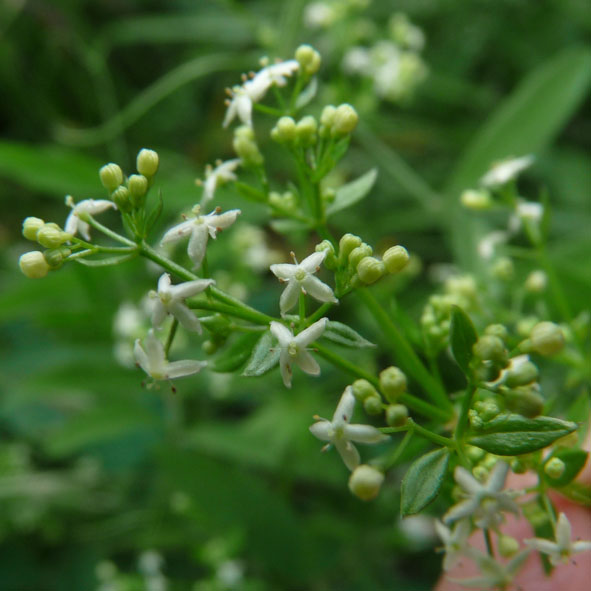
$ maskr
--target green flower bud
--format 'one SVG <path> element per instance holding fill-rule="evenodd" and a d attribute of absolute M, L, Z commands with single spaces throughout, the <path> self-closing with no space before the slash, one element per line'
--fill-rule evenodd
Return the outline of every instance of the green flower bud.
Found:
<path fill-rule="evenodd" d="M 328 129 L 332 127 L 337 108 L 332 105 L 328 105 L 324 107 L 324 108 L 321 114 L 320 121 L 321 126 L 323 126 Z"/>
<path fill-rule="evenodd" d="M 362 244 L 361 237 L 348 233 L 341 237 L 339 244 L 339 262 L 342 266 L 347 260 L 348 262 L 348 257 L 352 250 Z"/>
<path fill-rule="evenodd" d="M 358 265 L 363 259 L 372 255 L 373 254 L 373 250 L 371 246 L 363 242 L 361 245 L 353 249 L 349 255 L 348 260 L 349 264 L 352 269 L 356 269 Z"/>
<path fill-rule="evenodd" d="M 393 274 L 399 272 L 406 267 L 410 259 L 409 253 L 406 248 L 400 245 L 397 245 L 390 248 L 384 253 L 382 258 L 387 272 Z"/>
<path fill-rule="evenodd" d="M 331 135 L 334 137 L 343 137 L 353 132 L 353 131 L 357 125 L 359 118 L 355 109 L 350 105 L 345 103 L 339 106 L 334 114 L 333 123 L 331 129 Z"/>
<path fill-rule="evenodd" d="M 556 479 L 560 478 L 563 474 L 565 470 L 566 466 L 564 462 L 560 458 L 556 457 L 552 457 L 545 463 L 544 467 L 544 471 L 547 476 L 552 479 Z"/>
<path fill-rule="evenodd" d="M 64 248 L 54 248 L 44 251 L 43 255 L 46 261 L 52 269 L 57 269 L 62 265 L 64 258 L 70 254 L 70 249 Z"/>
<path fill-rule="evenodd" d="M 474 463 L 479 461 L 485 456 L 485 451 L 478 447 L 467 444 L 465 447 L 465 451 L 468 458 Z"/>
<path fill-rule="evenodd" d="M 128 188 L 123 185 L 119 187 L 112 193 L 111 198 L 116 205 L 119 210 L 128 214 L 133 208 L 130 195 Z"/>
<path fill-rule="evenodd" d="M 46 224 L 42 219 L 34 217 L 27 217 L 23 222 L 22 229 L 22 233 L 25 238 L 32 241 L 36 241 L 37 237 L 37 232 Z"/>
<path fill-rule="evenodd" d="M 481 418 L 485 421 L 490 421 L 499 414 L 501 410 L 499 406 L 496 401 L 492 400 L 486 400 L 475 406 L 478 411 Z"/>
<path fill-rule="evenodd" d="M 386 412 L 386 421 L 389 426 L 397 427 L 401 426 L 405 424 L 408 418 L 408 409 L 405 405 L 399 404 L 392 404 L 387 407 Z"/>
<path fill-rule="evenodd" d="M 366 285 L 369 285 L 374 283 L 384 276 L 385 272 L 385 267 L 383 262 L 373 257 L 366 257 L 360 261 L 357 267 L 357 274 L 362 283 Z"/>
<path fill-rule="evenodd" d="M 141 206 L 147 193 L 149 184 L 146 176 L 133 174 L 129 177 L 127 182 L 131 202 L 136 208 Z"/>
<path fill-rule="evenodd" d="M 473 354 L 479 359 L 485 361 L 492 361 L 501 364 L 506 364 L 508 360 L 508 353 L 502 340 L 495 336 L 489 335 L 485 335 L 480 338 L 473 347 Z"/>
<path fill-rule="evenodd" d="M 377 395 L 371 395 L 364 400 L 363 404 L 365 412 L 370 415 L 379 415 L 383 411 L 382 402 L 381 398 Z"/>
<path fill-rule="evenodd" d="M 484 331 L 486 335 L 495 336 L 502 340 L 506 340 L 508 336 L 508 330 L 504 325 L 500 324 L 491 324 L 486 327 Z"/>
<path fill-rule="evenodd" d="M 359 379 L 352 383 L 352 390 L 354 395 L 359 402 L 364 402 L 368 397 L 373 396 L 379 398 L 379 394 L 374 387 L 368 380 L 363 379 Z"/>
<path fill-rule="evenodd" d="M 538 323 L 534 326 L 530 334 L 531 349 L 541 355 L 548 356 L 553 355 L 559 352 L 563 349 L 565 340 L 563 331 L 559 326 L 551 322 L 546 321 Z"/>
<path fill-rule="evenodd" d="M 42 252 L 38 251 L 33 251 L 23 254 L 19 259 L 19 266 L 24 275 L 30 278 L 41 278 L 46 276 L 50 269 L 49 265 L 45 259 Z"/>
<path fill-rule="evenodd" d="M 467 190 L 462 193 L 460 199 L 461 203 L 465 208 L 478 211 L 489 209 L 492 203 L 490 193 L 486 190 Z"/>
<path fill-rule="evenodd" d="M 516 554 L 519 550 L 519 542 L 514 538 L 510 536 L 506 535 L 502 535 L 498 537 L 497 546 L 500 555 L 506 558 L 510 557 Z"/>
<path fill-rule="evenodd" d="M 321 57 L 318 51 L 308 44 L 304 44 L 299 46 L 296 50 L 295 55 L 295 59 L 299 62 L 301 69 L 306 75 L 311 76 L 315 74 L 319 70 L 321 62 Z"/>
<path fill-rule="evenodd" d="M 540 415 L 543 409 L 544 400 L 540 394 L 529 387 L 524 386 L 509 390 L 505 394 L 505 400 L 507 408 L 513 412 L 520 414 L 527 418 L 534 418 Z"/>
<path fill-rule="evenodd" d="M 526 316 L 518 321 L 516 327 L 517 332 L 520 336 L 525 337 L 529 336 L 533 328 L 540 320 L 535 316 Z M 526 345 L 524 352 L 529 346 L 529 341 L 526 343 L 522 343 L 522 345 Z"/>
<path fill-rule="evenodd" d="M 316 119 L 312 116 L 305 116 L 296 124 L 296 136 L 299 143 L 305 147 L 309 147 L 315 144 L 318 125 Z"/>
<path fill-rule="evenodd" d="M 396 403 L 398 398 L 406 391 L 407 385 L 407 379 L 404 373 L 397 367 L 391 366 L 383 370 L 379 375 L 379 379 L 380 389 L 389 402 Z"/>
<path fill-rule="evenodd" d="M 507 257 L 502 257 L 496 260 L 491 270 L 492 275 L 496 278 L 503 281 L 509 281 L 513 278 L 514 272 L 514 267 L 513 263 L 511 259 Z"/>
<path fill-rule="evenodd" d="M 511 387 L 523 386 L 535 381 L 538 377 L 538 369 L 530 360 L 525 362 L 521 363 L 516 367 L 508 370 L 504 382 L 507 386 Z"/>
<path fill-rule="evenodd" d="M 49 223 L 40 228 L 37 234 L 37 241 L 43 246 L 47 248 L 57 248 L 73 237 L 65 232 L 55 224 Z"/>
<path fill-rule="evenodd" d="M 283 194 L 276 192 L 271 192 L 268 197 L 269 205 L 281 211 L 287 211 L 285 212 L 295 211 L 297 204 L 295 195 L 291 192 L 287 192 Z"/>
<path fill-rule="evenodd" d="M 100 168 L 99 173 L 100 180 L 103 186 L 110 192 L 116 189 L 123 181 L 123 173 L 119 165 L 113 163 L 109 163 Z"/>
<path fill-rule="evenodd" d="M 316 246 L 315 249 L 316 252 L 326 252 L 325 258 L 323 262 L 325 267 L 330 270 L 334 270 L 337 265 L 337 260 L 335 251 L 334 247 L 331 242 L 327 240 L 324 240 Z"/>
<path fill-rule="evenodd" d="M 217 350 L 218 349 L 218 345 L 214 342 L 211 340 L 205 340 L 202 344 L 202 349 L 205 354 L 210 355 L 214 354 Z"/>
<path fill-rule="evenodd" d="M 524 284 L 527 291 L 531 293 L 541 293 L 545 290 L 547 283 L 547 274 L 540 270 L 536 270 L 531 272 L 526 279 L 525 284 Z"/>
<path fill-rule="evenodd" d="M 153 150 L 144 148 L 139 151 L 136 161 L 136 166 L 139 173 L 148 178 L 153 177 L 157 172 L 159 165 L 159 156 L 157 152 Z"/>
<path fill-rule="evenodd" d="M 472 471 L 473 476 L 480 482 L 485 482 L 487 479 L 489 474 L 489 470 L 487 470 L 484 466 L 478 465 L 473 468 Z"/>
<path fill-rule="evenodd" d="M 369 465 L 361 464 L 351 473 L 348 483 L 348 487 L 353 494 L 362 500 L 367 501 L 371 500 L 377 497 L 384 480 L 384 474 L 377 469 Z"/>
<path fill-rule="evenodd" d="M 296 138 L 296 123 L 293 118 L 285 116 L 279 119 L 271 132 L 271 139 L 280 143 L 292 143 Z"/>
<path fill-rule="evenodd" d="M 524 462 L 517 458 L 515 458 L 515 459 L 511 461 L 511 470 L 516 474 L 523 474 L 527 471 L 527 467 L 524 463 Z"/>
<path fill-rule="evenodd" d="M 264 159 L 257 145 L 253 129 L 248 126 L 241 126 L 236 128 L 234 132 L 233 145 L 234 150 L 242 162 L 244 166 L 259 166 L 263 164 Z"/>

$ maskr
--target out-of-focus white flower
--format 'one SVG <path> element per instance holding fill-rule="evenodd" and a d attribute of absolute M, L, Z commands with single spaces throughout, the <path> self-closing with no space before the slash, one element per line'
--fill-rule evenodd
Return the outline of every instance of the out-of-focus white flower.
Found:
<path fill-rule="evenodd" d="M 346 53 L 343 59 L 342 66 L 344 72 L 348 74 L 367 74 L 370 66 L 370 58 L 368 50 L 365 47 L 351 47 Z"/>
<path fill-rule="evenodd" d="M 524 170 L 531 166 L 534 161 L 533 155 L 529 155 L 521 157 L 505 159 L 494 164 L 488 172 L 481 178 L 480 182 L 483 186 L 492 187 L 503 185 L 516 178 Z"/>
<path fill-rule="evenodd" d="M 159 278 L 158 285 L 158 291 L 151 291 L 150 296 L 155 302 L 152 312 L 152 323 L 155 328 L 159 328 L 168 314 L 173 315 L 186 330 L 193 331 L 201 334 L 202 330 L 199 320 L 195 315 L 184 303 L 184 299 L 195 295 L 205 290 L 216 281 L 210 279 L 199 279 L 182 283 L 177 285 L 172 285 L 169 273 L 165 273 Z"/>
<path fill-rule="evenodd" d="M 528 223 L 536 226 L 540 223 L 544 211 L 541 203 L 527 201 L 520 199 L 517 203 L 514 214 L 509 219 L 508 227 L 511 232 L 515 233 L 519 231 L 523 223 Z"/>
<path fill-rule="evenodd" d="M 469 519 L 462 519 L 456 523 L 452 530 L 439 521 L 435 521 L 435 526 L 437 533 L 444 545 L 445 556 L 443 563 L 444 570 L 450 570 L 455 565 L 466 550 L 467 542 L 471 532 L 471 527 Z"/>
<path fill-rule="evenodd" d="M 504 231 L 493 231 L 483 237 L 479 242 L 477 248 L 480 257 L 486 260 L 490 259 L 494 256 L 495 250 L 497 246 L 506 242 L 509 238 L 509 234 Z"/>
<path fill-rule="evenodd" d="M 288 282 L 280 298 L 280 309 L 282 316 L 296 305 L 301 292 L 307 293 L 319 301 L 324 302 L 338 302 L 331 288 L 313 275 L 319 268 L 326 255 L 326 251 L 312 253 L 300 263 L 294 258 L 295 264 L 274 264 L 270 266 L 270 270 L 282 282 Z"/>
<path fill-rule="evenodd" d="M 285 326 L 279 322 L 271 321 L 270 326 L 271 332 L 278 341 L 280 350 L 280 369 L 284 384 L 289 388 L 291 387 L 292 372 L 292 364 L 295 363 L 305 372 L 311 375 L 319 375 L 320 371 L 319 365 L 306 348 L 320 337 L 326 329 L 328 322 L 328 318 L 322 318 L 301 332 L 296 336 Z"/>
<path fill-rule="evenodd" d="M 449 524 L 468 517 L 473 517 L 475 525 L 480 528 L 486 528 L 499 525 L 503 520 L 502 511 L 509 511 L 518 514 L 519 510 L 518 505 L 513 501 L 513 497 L 520 495 L 520 492 L 502 490 L 510 467 L 506 462 L 498 461 L 492 469 L 485 484 L 475 479 L 470 472 L 461 466 L 457 466 L 454 473 L 454 478 L 464 491 L 467 498 L 450 508 L 443 518 L 444 524 Z"/>
<path fill-rule="evenodd" d="M 584 551 L 591 550 L 591 541 L 571 541 L 571 535 L 572 535 L 570 522 L 564 513 L 560 513 L 555 528 L 555 541 L 542 538 L 524 539 L 525 544 L 544 554 L 548 555 L 551 563 L 556 566 L 562 563 L 568 563 L 573 554 Z"/>
<path fill-rule="evenodd" d="M 217 208 L 209 214 L 205 215 L 199 215 L 199 205 L 192 209 L 196 217 L 188 219 L 172 228 L 166 232 L 161 241 L 161 245 L 163 245 L 180 240 L 190 235 L 188 247 L 188 254 L 196 268 L 200 265 L 205 255 L 208 238 L 215 239 L 218 231 L 225 229 L 234 223 L 241 211 L 236 209 L 221 213 L 221 209 Z"/>
<path fill-rule="evenodd" d="M 191 375 L 198 372 L 207 365 L 207 361 L 185 360 L 170 362 L 166 359 L 164 348 L 161 342 L 155 335 L 153 329 L 150 329 L 144 340 L 142 345 L 140 339 L 136 340 L 134 348 L 134 355 L 139 366 L 151 377 L 155 380 L 169 380 L 185 376 Z"/>
<path fill-rule="evenodd" d="M 316 417 L 317 422 L 310 426 L 310 432 L 320 440 L 328 442 L 328 446 L 334 445 L 349 470 L 354 470 L 360 463 L 359 453 L 352 442 L 368 444 L 378 443 L 387 440 L 388 436 L 383 434 L 373 426 L 361 424 L 350 424 L 356 401 L 351 386 L 347 386 L 341 397 L 334 414 L 332 420 Z"/>
<path fill-rule="evenodd" d="M 305 26 L 309 28 L 328 28 L 334 22 L 336 15 L 334 7 L 326 2 L 312 2 L 305 7 L 303 19 Z"/>
<path fill-rule="evenodd" d="M 116 209 L 116 205 L 112 201 L 106 200 L 102 200 L 86 199 L 75 204 L 72 197 L 68 195 L 65 201 L 66 205 L 73 208 L 66 221 L 64 229 L 66 233 L 74 235 L 79 232 L 85 240 L 89 241 L 91 239 L 90 234 L 90 225 L 86 222 L 80 219 L 80 214 L 87 214 L 94 215 L 101 213 L 110 208 Z"/>
<path fill-rule="evenodd" d="M 203 207 L 213 199 L 216 188 L 228 182 L 237 180 L 237 176 L 233 173 L 240 164 L 241 160 L 239 158 L 229 160 L 224 162 L 218 161 L 214 169 L 211 165 L 207 165 L 205 171 L 205 180 L 203 183 L 203 193 L 201 203 Z M 202 183 L 199 179 L 198 184 Z"/>

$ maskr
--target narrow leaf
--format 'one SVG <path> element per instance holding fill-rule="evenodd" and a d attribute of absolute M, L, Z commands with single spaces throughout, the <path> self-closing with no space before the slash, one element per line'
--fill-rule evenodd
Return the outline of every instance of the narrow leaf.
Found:
<path fill-rule="evenodd" d="M 327 215 L 331 215 L 339 211 L 349 207 L 361 200 L 370 192 L 377 178 L 377 169 L 373 168 L 362 176 L 351 182 L 344 185 L 338 189 L 334 201 L 328 207 L 326 211 Z"/>
<path fill-rule="evenodd" d="M 296 101 L 295 105 L 296 109 L 300 109 L 304 107 L 312 101 L 316 95 L 318 87 L 317 77 L 314 77 L 299 95 Z"/>
<path fill-rule="evenodd" d="M 213 371 L 221 373 L 229 373 L 235 371 L 245 364 L 251 355 L 252 350 L 259 338 L 259 333 L 246 333 L 240 335 L 216 357 L 215 361 L 209 366 Z"/>
<path fill-rule="evenodd" d="M 355 348 L 363 348 L 374 347 L 377 346 L 363 337 L 352 328 L 342 323 L 334 321 L 329 321 L 326 329 L 322 336 L 326 339 L 340 345 Z"/>
<path fill-rule="evenodd" d="M 279 350 L 274 347 L 274 339 L 269 330 L 262 335 L 252 351 L 252 354 L 242 374 L 245 376 L 260 376 L 266 373 L 274 367 L 279 362 Z"/>
<path fill-rule="evenodd" d="M 450 339 L 451 348 L 454 358 L 465 374 L 468 374 L 470 370 L 470 364 L 473 355 L 472 350 L 473 345 L 477 342 L 478 337 L 472 321 L 462 308 L 453 305 L 451 316 Z"/>
<path fill-rule="evenodd" d="M 447 469 L 449 458 L 448 448 L 441 448 L 421 456 L 412 464 L 404 477 L 401 487 L 401 511 L 402 517 L 418 513 L 434 500 L 439 491 Z"/>

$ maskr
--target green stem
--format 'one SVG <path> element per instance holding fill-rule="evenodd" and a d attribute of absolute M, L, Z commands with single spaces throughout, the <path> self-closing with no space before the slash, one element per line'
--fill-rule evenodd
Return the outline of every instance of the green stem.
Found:
<path fill-rule="evenodd" d="M 165 352 L 165 356 L 168 357 L 169 352 L 177 330 L 178 326 L 178 320 L 174 317 L 164 348 Z"/>
<path fill-rule="evenodd" d="M 454 433 L 454 439 L 456 443 L 458 454 L 465 467 L 470 465 L 468 460 L 464 453 L 463 446 L 463 440 L 468 424 L 468 414 L 471 407 L 473 397 L 477 389 L 477 387 L 470 383 L 467 388 L 462 400 L 460 413 Z"/>
<path fill-rule="evenodd" d="M 269 322 L 265 320 L 261 320 L 258 316 L 253 314 L 247 310 L 220 303 L 203 300 L 191 300 L 187 300 L 187 305 L 192 309 L 206 310 L 216 312 L 243 319 L 259 325 L 268 326 Z"/>
<path fill-rule="evenodd" d="M 493 548 L 492 541 L 489 529 L 484 529 L 483 532 L 488 555 L 494 558 L 494 553 Z"/>
<path fill-rule="evenodd" d="M 137 250 L 137 245 L 130 246 L 116 247 L 112 247 L 92 244 L 80 239 L 76 237 L 71 238 L 77 245 L 94 251 L 94 252 L 113 253 L 129 253 L 133 252 Z"/>
<path fill-rule="evenodd" d="M 305 327 L 306 323 L 306 307 L 305 294 L 302 292 L 300 292 L 299 297 L 299 309 L 300 325 L 301 330 Z"/>
<path fill-rule="evenodd" d="M 307 320 L 307 324 L 309 325 L 324 317 L 328 310 L 334 305 L 330 302 L 326 302 L 319 307 L 314 313 L 309 316 Z"/>
<path fill-rule="evenodd" d="M 375 461 L 376 467 L 380 468 L 383 472 L 387 470 L 396 464 L 402 455 L 404 451 L 410 442 L 414 433 L 414 429 L 408 429 L 404 437 L 397 447 L 393 451 L 389 456 L 384 457 L 380 458 Z"/>
<path fill-rule="evenodd" d="M 116 241 L 131 247 L 135 247 L 138 245 L 136 243 L 113 231 L 96 220 L 89 214 L 83 217 L 86 222 L 99 231 Z"/>
<path fill-rule="evenodd" d="M 449 411 L 445 413 L 447 421 L 450 417 L 450 412 L 453 406 L 440 382 L 432 377 L 411 346 L 373 295 L 367 288 L 360 288 L 355 291 L 369 310 L 388 338 L 388 342 L 391 346 L 397 362 L 403 370 L 407 372 L 421 385 L 425 392 L 435 404 Z"/>
<path fill-rule="evenodd" d="M 404 431 L 411 431 L 420 435 L 439 445 L 452 448 L 455 447 L 455 442 L 450 438 L 445 437 L 438 434 L 417 424 L 413 419 L 409 418 L 406 424 L 400 427 L 386 427 L 378 429 L 383 433 L 388 434 Z"/>

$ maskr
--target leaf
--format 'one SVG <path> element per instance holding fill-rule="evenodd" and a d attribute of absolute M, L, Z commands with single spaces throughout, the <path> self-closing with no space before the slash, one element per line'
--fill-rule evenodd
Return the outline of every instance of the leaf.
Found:
<path fill-rule="evenodd" d="M 373 187 L 377 178 L 377 169 L 373 168 L 362 176 L 342 186 L 336 191 L 336 195 L 334 200 L 328 207 L 326 211 L 327 216 L 331 215 L 335 213 L 351 206 L 365 197 Z"/>
<path fill-rule="evenodd" d="M 342 323 L 334 321 L 329 321 L 326 329 L 322 336 L 328 340 L 347 347 L 360 348 L 374 347 L 377 346 L 363 337 L 352 328 Z"/>
<path fill-rule="evenodd" d="M 318 87 L 317 77 L 314 77 L 309 83 L 302 91 L 297 98 L 295 106 L 298 110 L 304 107 L 312 101 L 316 95 Z"/>
<path fill-rule="evenodd" d="M 478 435 L 472 436 L 468 442 L 489 452 L 498 455 L 518 455 L 532 452 L 544 448 L 563 436 L 567 435 L 577 429 L 576 423 L 565 421 L 550 417 L 539 417 L 532 420 L 516 414 L 511 414 L 498 417 L 486 423 L 478 431 Z"/>
<path fill-rule="evenodd" d="M 439 491 L 446 473 L 449 459 L 449 452 L 447 448 L 441 448 L 430 452 L 420 457 L 411 465 L 403 479 L 401 487 L 401 511 L 402 517 L 418 513 L 434 500 Z"/>
<path fill-rule="evenodd" d="M 133 252 L 129 254 L 120 255 L 99 259 L 90 259 L 80 258 L 72 259 L 76 262 L 84 266 L 93 267 L 101 267 L 117 265 L 121 263 L 134 259 L 138 256 L 138 252 Z"/>
<path fill-rule="evenodd" d="M 470 373 L 470 363 L 473 356 L 472 349 L 474 345 L 478 340 L 478 336 L 471 320 L 464 310 L 458 306 L 452 306 L 451 318 L 450 337 L 451 349 L 455 360 L 466 375 Z"/>
<path fill-rule="evenodd" d="M 252 350 L 259 337 L 259 333 L 246 333 L 240 335 L 233 341 L 231 345 L 225 348 L 209 367 L 215 372 L 224 373 L 230 373 L 235 371 L 243 365 L 244 365 L 251 355 Z"/>
<path fill-rule="evenodd" d="M 588 453 L 581 449 L 560 448 L 553 452 L 546 461 L 546 463 L 553 458 L 557 458 L 564 462 L 565 466 L 565 470 L 561 476 L 557 478 L 553 478 L 544 472 L 544 479 L 553 487 L 560 487 L 565 486 L 575 479 L 582 469 L 587 461 Z"/>
<path fill-rule="evenodd" d="M 591 507 L 591 486 L 578 482 L 572 482 L 566 486 L 561 488 L 560 492 L 568 498 L 573 501 L 584 506 Z"/>
<path fill-rule="evenodd" d="M 235 181 L 234 185 L 239 192 L 245 199 L 258 203 L 264 203 L 268 200 L 266 194 L 262 191 L 248 184 L 239 181 Z"/>
<path fill-rule="evenodd" d="M 163 191 L 159 190 L 158 195 L 158 204 L 154 208 L 147 218 L 145 226 L 146 230 L 146 234 L 149 233 L 152 228 L 161 215 L 163 208 L 163 203 L 162 192 Z"/>
<path fill-rule="evenodd" d="M 265 331 L 252 351 L 252 354 L 248 363 L 242 374 L 244 376 L 260 376 L 266 373 L 274 367 L 278 363 L 280 351 L 272 346 L 276 343 L 270 331 Z"/>

